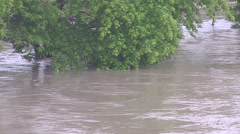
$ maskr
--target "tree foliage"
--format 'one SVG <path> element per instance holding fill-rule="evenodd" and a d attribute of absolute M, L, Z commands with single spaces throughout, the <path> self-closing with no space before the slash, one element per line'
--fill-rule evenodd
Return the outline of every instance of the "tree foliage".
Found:
<path fill-rule="evenodd" d="M 237 22 L 239 23 L 236 25 L 235 24 L 236 28 L 239 28 L 240 26 L 239 21 L 240 23 L 240 0 L 237 0 L 237 2 L 236 6 L 233 7 L 233 10 L 232 10 Z"/>
<path fill-rule="evenodd" d="M 228 6 L 225 0 L 133 0 L 55 0 L 12 0 L 12 2 L 19 2 L 20 8 L 13 8 L 10 13 L 13 15 L 7 15 L 5 21 L 7 24 L 6 39 L 12 42 L 17 52 L 27 52 L 26 58 L 31 59 L 40 59 L 48 56 L 52 58 L 52 68 L 55 70 L 62 70 L 76 68 L 81 68 L 86 65 L 96 67 L 100 69 L 109 69 L 120 70 L 137 69 L 140 67 L 158 63 L 176 52 L 179 41 L 184 37 L 180 27 L 183 25 L 192 33 L 197 31 L 197 28 L 202 22 L 200 10 L 206 11 L 207 15 L 214 19 L 213 12 L 224 12 L 233 19 Z M 5 8 L 2 16 L 9 12 Z"/>
<path fill-rule="evenodd" d="M 0 37 L 3 37 L 4 34 L 2 30 L 4 29 L 6 25 L 5 24 L 3 21 L 3 17 L 5 17 L 8 13 L 8 12 L 12 5 L 13 0 L 1 0 L 0 3 Z"/>

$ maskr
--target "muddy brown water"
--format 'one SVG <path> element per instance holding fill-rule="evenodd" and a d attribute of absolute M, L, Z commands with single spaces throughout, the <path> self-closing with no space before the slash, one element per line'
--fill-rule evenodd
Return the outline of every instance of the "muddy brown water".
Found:
<path fill-rule="evenodd" d="M 42 61 L 28 62 L 22 59 L 20 55 L 12 53 L 11 44 L 3 43 L 6 49 L 0 52 L 0 134 L 192 134 L 240 134 L 240 31 L 229 27 L 233 24 L 220 18 L 213 28 L 210 21 L 204 21 L 203 28 L 199 29 L 196 40 L 186 33 L 186 38 L 181 41 L 177 56 L 171 58 L 160 64 L 134 71 L 104 71 L 100 72 L 92 70 L 76 71 L 70 71 L 54 73 L 49 70 L 49 61 Z"/>

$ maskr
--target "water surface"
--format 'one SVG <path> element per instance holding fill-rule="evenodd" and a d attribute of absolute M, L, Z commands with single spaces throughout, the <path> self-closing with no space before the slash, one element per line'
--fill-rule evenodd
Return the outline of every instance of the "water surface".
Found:
<path fill-rule="evenodd" d="M 77 71 L 70 71 L 54 73 L 49 70 L 49 60 L 29 62 L 22 59 L 20 55 L 12 53 L 11 45 L 4 43 L 6 49 L 0 52 L 0 134 L 43 134 L 47 133 L 52 134 L 189 134 L 193 133 L 226 134 L 239 134 L 240 132 L 240 64 L 240 34 L 239 30 L 229 28 L 233 24 L 220 18 L 213 28 L 210 21 L 205 21 L 202 28 L 200 29 L 196 39 L 188 35 L 185 30 L 186 37 L 181 43 L 177 56 L 171 58 L 160 64 L 134 71 L 105 71 L 99 72 L 91 70 Z"/>

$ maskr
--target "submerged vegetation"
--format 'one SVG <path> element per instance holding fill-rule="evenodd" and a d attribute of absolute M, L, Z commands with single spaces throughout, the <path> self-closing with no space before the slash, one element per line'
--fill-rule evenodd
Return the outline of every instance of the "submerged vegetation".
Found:
<path fill-rule="evenodd" d="M 237 4 L 232 8 L 232 13 L 235 17 L 236 22 L 232 27 L 232 28 L 239 29 L 240 27 L 240 0 L 237 0 Z"/>
<path fill-rule="evenodd" d="M 0 10 L 3 10 L 0 14 L 1 19 L 0 23 L 1 35 L 6 40 L 12 42 L 16 51 L 17 52 L 26 54 L 25 58 L 30 59 L 41 59 L 47 57 L 52 57 L 52 70 L 63 70 L 77 68 L 82 68 L 86 66 L 92 66 L 101 69 L 109 69 L 120 70 L 137 69 L 142 66 L 146 66 L 158 63 L 171 55 L 175 54 L 179 41 L 184 38 L 183 34 L 181 30 L 181 26 L 185 26 L 189 30 L 190 34 L 197 32 L 197 28 L 202 23 L 200 10 L 204 10 L 210 18 L 214 19 L 214 12 L 224 12 L 226 16 L 233 20 L 234 18 L 231 13 L 228 5 L 225 0 L 197 0 L 187 1 L 165 0 L 152 0 L 148 1 L 144 0 L 86 0 L 82 1 L 78 0 L 1 0 Z"/>
<path fill-rule="evenodd" d="M 4 47 L 1 43 L 0 45 L 0 50 L 3 50 L 4 48 Z"/>

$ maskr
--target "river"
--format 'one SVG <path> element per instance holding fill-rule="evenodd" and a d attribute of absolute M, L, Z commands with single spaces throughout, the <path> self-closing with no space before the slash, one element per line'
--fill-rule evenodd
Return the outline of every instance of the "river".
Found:
<path fill-rule="evenodd" d="M 5 50 L 0 52 L 0 134 L 240 134 L 240 128 L 240 31 L 235 29 L 230 28 L 232 23 L 220 18 L 213 28 L 210 21 L 204 21 L 203 28 L 200 28 L 196 38 L 190 37 L 184 29 L 186 36 L 181 42 L 178 50 L 178 54 L 160 64 L 137 70 L 125 71 L 99 71 L 89 70 L 77 71 L 53 72 L 49 70 L 49 60 L 28 62 L 21 58 L 19 54 L 13 53 L 10 44 L 4 43 Z"/>

